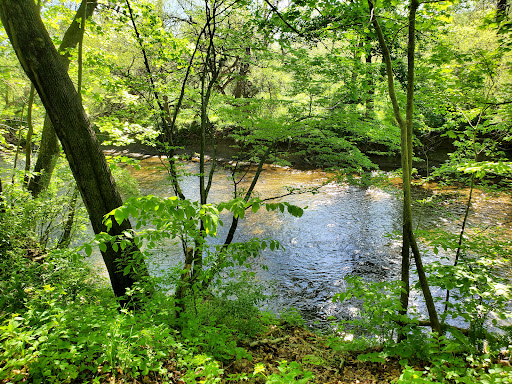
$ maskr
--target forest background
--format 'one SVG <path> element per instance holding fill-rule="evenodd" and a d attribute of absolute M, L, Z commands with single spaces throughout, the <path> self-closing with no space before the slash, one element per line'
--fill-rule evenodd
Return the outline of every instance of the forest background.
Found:
<path fill-rule="evenodd" d="M 500 228 L 467 228 L 475 187 L 497 194 L 509 192 L 511 169 L 510 23 L 508 2 L 293 1 L 288 4 L 242 1 L 184 2 L 145 1 L 129 2 L 1 0 L 0 15 L 3 25 L 0 63 L 3 164 L 1 196 L 1 276 L 0 381 L 59 382 L 153 380 L 160 382 L 208 382 L 246 380 L 269 382 L 342 381 L 347 352 L 358 350 L 358 359 L 382 365 L 397 363 L 397 382 L 511 382 L 507 357 L 510 341 L 510 241 Z M 355 184 L 363 188 L 383 183 L 382 165 L 400 161 L 403 211 L 401 282 L 373 282 L 348 277 L 349 289 L 332 298 L 336 301 L 357 300 L 364 303 L 356 316 L 323 340 L 326 350 L 287 362 L 251 361 L 250 341 L 280 323 L 257 309 L 265 297 L 252 275 L 239 269 L 267 247 L 278 252 L 282 245 L 271 239 L 256 239 L 243 243 L 234 242 L 238 224 L 250 210 L 282 211 L 300 218 L 304 210 L 282 198 L 297 193 L 319 193 L 319 188 L 290 188 L 274 198 L 263 198 L 254 192 L 265 164 L 322 168 L 331 172 L 333 182 Z M 445 200 L 414 202 L 411 197 L 412 176 L 467 188 L 465 207 L 457 233 L 413 231 L 412 204 L 445 204 Z M 120 156 L 106 159 L 99 145 L 143 151 L 159 156 L 174 193 L 172 197 L 141 196 L 128 168 L 138 166 L 135 160 Z M 183 263 L 163 276 L 150 276 L 147 265 L 153 249 L 168 238 L 177 240 L 183 251 Z M 208 198 L 218 169 L 228 169 L 233 190 L 231 200 L 212 204 Z M 103 255 L 111 287 L 99 287 L 84 258 L 97 246 Z M 423 293 L 428 313 L 422 316 L 409 307 L 411 261 L 418 275 L 417 289 Z M 424 248 L 452 252 L 448 261 L 422 265 Z M 187 196 L 181 184 L 184 176 L 197 177 L 198 199 Z M 210 239 L 217 236 L 221 212 L 229 213 L 230 226 L 224 238 L 212 243 Z M 199 172 L 185 175 L 184 160 L 197 157 Z M 84 240 L 89 219 L 96 237 Z M 432 297 L 430 286 L 440 287 L 444 297 Z M 462 318 L 466 327 L 449 325 L 453 318 Z M 340 332 L 356 335 L 355 341 L 346 342 Z M 320 366 L 337 367 L 328 373 L 317 372 Z M 288 314 L 287 325 L 301 321 Z M 264 343 L 282 343 L 288 335 Z M 169 296 L 162 287 L 175 287 Z M 242 364 L 240 372 L 228 368 Z"/>

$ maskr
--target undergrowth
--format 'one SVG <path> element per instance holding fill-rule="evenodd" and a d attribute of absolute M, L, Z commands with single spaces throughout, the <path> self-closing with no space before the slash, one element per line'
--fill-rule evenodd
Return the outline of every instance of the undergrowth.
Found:
<path fill-rule="evenodd" d="M 347 278 L 349 289 L 334 299 L 360 309 L 354 317 L 341 323 L 335 335 L 321 337 L 306 332 L 296 311 L 284 313 L 281 321 L 258 309 L 266 298 L 266 288 L 258 285 L 252 274 L 238 269 L 228 278 L 209 278 L 208 289 L 191 290 L 182 303 L 176 303 L 172 294 L 147 288 L 142 282 L 134 288 L 132 294 L 138 297 L 138 309 L 121 308 L 106 283 L 102 284 L 79 248 L 60 248 L 56 242 L 38 235 L 47 211 L 52 211 L 51 220 L 67 216 L 62 194 L 49 194 L 35 200 L 14 184 L 5 191 L 6 210 L 0 217 L 0 383 L 134 383 L 215 383 L 239 382 L 262 383 L 320 383 L 364 380 L 361 368 L 366 364 L 375 371 L 368 382 L 423 383 L 512 383 L 512 374 L 505 355 L 512 345 L 512 331 L 499 321 L 509 319 L 510 288 L 506 280 L 497 278 L 492 267 L 505 262 L 509 247 L 489 235 L 474 236 L 466 243 L 461 263 L 452 268 L 447 261 L 429 265 L 430 282 L 442 290 L 451 289 L 452 295 L 441 318 L 445 323 L 445 335 L 429 334 L 420 324 L 420 316 L 411 311 L 408 317 L 400 314 L 399 295 L 402 286 L 397 282 L 370 282 L 352 277 Z M 458 245 L 452 235 L 423 233 L 431 248 L 448 252 Z M 151 286 L 169 287 L 175 283 L 180 273 L 171 273 L 151 282 Z M 460 317 L 467 323 L 467 332 L 450 326 L 448 320 Z M 501 328 L 500 332 L 489 332 L 488 323 Z M 390 375 L 385 372 L 391 366 L 400 367 Z M 348 332 L 354 335 L 353 341 L 343 341 Z M 58 225 L 52 231 L 58 236 Z"/>

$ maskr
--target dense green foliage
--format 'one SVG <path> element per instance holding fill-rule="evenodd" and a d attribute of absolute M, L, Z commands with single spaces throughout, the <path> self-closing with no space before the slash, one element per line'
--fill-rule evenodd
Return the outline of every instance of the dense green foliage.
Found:
<path fill-rule="evenodd" d="M 100 283 L 90 263 L 74 248 L 45 250 L 35 237 L 39 229 L 32 223 L 45 224 L 43 219 L 34 215 L 43 204 L 57 215 L 65 216 L 66 206 L 62 204 L 63 196 L 43 196 L 33 199 L 22 190 L 10 188 L 3 192 L 8 204 L 1 221 L 1 291 L 0 313 L 3 319 L 0 328 L 0 381 L 17 382 L 28 379 L 32 382 L 61 382 L 84 381 L 101 382 L 106 376 L 125 378 L 151 375 L 167 383 L 172 377 L 194 383 L 197 377 L 212 383 L 222 374 L 218 361 L 224 362 L 248 356 L 248 352 L 237 346 L 237 341 L 254 336 L 263 330 L 269 320 L 261 317 L 256 305 L 266 298 L 260 287 L 252 281 L 251 274 L 241 275 L 237 281 L 216 281 L 208 292 L 192 291 L 191 296 L 185 299 L 194 301 L 178 319 L 175 315 L 175 298 L 160 291 L 139 301 L 140 308 L 137 312 L 121 309 L 105 283 Z M 166 275 L 155 279 L 159 284 L 168 285 L 176 281 L 171 270 Z M 238 250 L 239 256 L 262 246 L 258 243 Z M 145 290 L 140 286 L 129 294 L 138 295 Z M 198 212 L 194 210 L 185 222 L 197 220 L 193 216 Z M 55 176 L 52 188 L 63 180 Z M 271 249 L 279 245 L 274 242 L 269 242 Z M 151 241 L 160 235 L 153 231 Z M 268 209 L 280 209 L 276 203 Z M 295 376 L 302 371 L 295 369 Z M 130 179 L 125 175 L 117 178 Z"/>
<path fill-rule="evenodd" d="M 38 99 L 29 98 L 30 86 L 2 29 L 0 51 L 0 145 L 3 149 L 0 197 L 0 383 L 28 382 L 91 383 L 148 381 L 167 383 L 224 382 L 307 383 L 316 381 L 311 366 L 323 364 L 313 358 L 269 365 L 259 362 L 248 371 L 228 375 L 227 368 L 239 361 L 253 359 L 247 344 L 280 324 L 274 315 L 259 311 L 269 292 L 257 282 L 249 263 L 267 248 L 278 253 L 283 246 L 269 237 L 233 242 L 238 223 L 249 212 L 281 212 L 300 218 L 306 208 L 275 199 L 301 193 L 317 193 L 319 188 L 290 188 L 281 196 L 263 198 L 254 191 L 265 163 L 317 167 L 331 171 L 334 180 L 370 186 L 379 162 L 393 161 L 404 151 L 397 111 L 412 105 L 413 167 L 424 180 L 469 187 L 459 231 L 416 231 L 423 255 L 438 255 L 436 261 L 425 264 L 429 285 L 438 291 L 436 306 L 443 332 L 429 334 L 422 307 L 403 308 L 400 299 L 405 284 L 397 281 L 368 281 L 352 276 L 346 277 L 347 289 L 332 298 L 336 303 L 357 308 L 352 316 L 336 322 L 326 342 L 334 353 L 360 352 L 358 360 L 385 364 L 398 359 L 402 372 L 396 383 L 512 383 L 509 356 L 512 344 L 510 267 L 511 245 L 501 228 L 467 226 L 472 204 L 472 193 L 477 186 L 509 195 L 512 170 L 511 24 L 506 1 L 428 1 L 419 4 L 411 36 L 417 49 L 408 52 L 409 5 L 398 1 L 338 1 L 293 0 L 286 4 L 243 0 L 185 3 L 147 0 L 102 3 L 86 24 L 82 63 L 76 50 L 71 50 L 70 78 L 84 77 L 79 94 L 100 143 L 159 154 L 173 196 L 142 195 L 127 168 L 138 164 L 127 157 L 108 159 L 125 203 L 104 216 L 106 232 L 129 219 L 135 228 L 117 236 L 88 233 L 87 213 L 67 164 L 62 158 L 54 171 L 42 172 L 52 183 L 36 198 L 26 189 L 31 170 L 19 171 L 26 140 L 39 144 L 45 111 Z M 123 307 L 92 266 L 98 250 L 131 250 L 119 263 L 124 274 L 138 277 L 127 291 Z M 42 19 L 56 47 L 73 18 L 79 2 L 40 2 Z M 175 242 L 182 251 L 183 261 L 173 268 L 140 277 L 164 242 Z M 232 185 L 228 201 L 211 203 L 210 193 L 215 188 L 214 173 L 222 166 Z M 187 177 L 197 180 L 198 196 L 190 197 L 182 186 Z M 413 203 L 441 210 L 446 202 L 432 198 Z M 182 161 L 197 157 L 200 171 L 186 173 Z M 407 53 L 415 57 L 413 84 Z M 384 47 L 389 48 L 390 72 L 386 72 Z M 287 324 L 303 325 L 300 319 L 290 314 Z M 376 31 L 373 17 L 379 17 L 381 37 Z M 225 225 L 230 231 L 221 238 L 219 229 Z M 25 132 L 30 125 L 36 129 L 33 137 Z"/>

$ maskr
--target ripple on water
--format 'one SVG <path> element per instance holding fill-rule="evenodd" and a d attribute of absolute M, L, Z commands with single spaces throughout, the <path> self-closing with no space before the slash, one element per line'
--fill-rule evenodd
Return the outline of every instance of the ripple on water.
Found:
<path fill-rule="evenodd" d="M 276 297 L 268 305 L 269 309 L 279 311 L 292 306 L 298 308 L 309 324 L 319 321 L 325 325 L 330 317 L 351 318 L 359 309 L 352 304 L 342 305 L 331 301 L 334 294 L 346 289 L 345 276 L 349 274 L 358 275 L 371 280 L 397 279 L 399 275 L 401 241 L 384 236 L 401 229 L 401 201 L 395 193 L 372 187 L 365 189 L 332 183 L 323 186 L 320 193 L 288 196 L 285 201 L 307 208 L 300 219 L 278 212 L 249 212 L 245 219 L 241 221 L 234 241 L 245 241 L 255 236 L 272 238 L 278 241 L 285 247 L 284 251 L 273 252 L 266 250 L 252 263 L 259 281 L 275 288 Z M 287 185 L 297 188 L 319 186 L 327 180 L 327 174 L 319 171 L 301 171 L 290 168 L 274 167 L 265 167 L 255 192 L 260 196 L 266 198 L 283 194 Z M 165 174 L 159 167 L 158 158 L 141 161 L 142 169 L 133 173 L 139 181 L 143 192 L 166 196 L 173 195 Z M 153 263 L 158 268 L 169 268 L 182 260 L 180 247 L 166 244 L 159 249 Z M 231 199 L 231 182 L 227 179 L 228 171 L 215 176 L 210 200 L 215 202 Z M 436 226 L 441 222 L 448 226 L 453 224 L 453 219 L 444 213 L 419 209 L 415 213 L 421 223 Z M 197 178 L 187 175 L 183 180 L 184 190 L 188 198 L 198 198 Z M 190 174 L 198 173 L 198 163 L 186 163 L 181 167 Z M 219 243 L 227 231 L 226 227 L 219 229 Z M 229 226 L 230 218 L 223 215 L 225 226 Z M 420 297 L 412 295 L 414 303 L 420 302 Z M 260 269 L 261 265 L 267 265 L 267 270 Z M 248 187 L 247 183 L 241 183 L 240 187 Z M 492 220 L 483 213 L 483 218 Z M 509 203 L 506 210 L 511 212 Z"/>

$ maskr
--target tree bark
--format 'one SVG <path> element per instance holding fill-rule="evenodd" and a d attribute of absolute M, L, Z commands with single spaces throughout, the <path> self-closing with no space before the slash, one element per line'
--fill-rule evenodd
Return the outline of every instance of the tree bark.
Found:
<path fill-rule="evenodd" d="M 28 189 L 34 197 L 37 197 L 41 192 L 47 188 L 50 182 L 52 174 L 60 154 L 60 149 L 58 139 L 50 119 L 46 114 L 44 121 L 40 147 L 34 170 L 34 176 L 30 181 L 28 185 Z M 70 50 L 74 49 L 78 44 L 83 33 L 81 28 L 80 21 L 84 16 L 84 11 L 86 19 L 92 15 L 97 5 L 97 1 L 83 0 L 71 24 L 65 33 L 61 44 L 59 47 L 62 62 L 67 70 L 69 66 L 71 58 Z"/>
<path fill-rule="evenodd" d="M 373 70 L 371 65 L 373 56 L 371 47 L 367 47 L 365 51 L 365 61 L 367 65 L 366 68 L 366 84 L 368 88 L 366 96 L 365 105 L 365 117 L 370 118 L 374 111 L 375 84 L 373 77 Z"/>
<path fill-rule="evenodd" d="M 67 67 L 54 46 L 40 18 L 37 7 L 33 0 L 0 0 L 0 18 L 23 69 L 34 85 L 59 138 L 88 212 L 94 232 L 99 233 L 106 230 L 102 220 L 105 215 L 122 204 L 122 200 L 93 130 L 72 82 L 67 73 Z M 102 253 L 110 278 L 113 290 L 117 297 L 123 296 L 128 288 L 132 287 L 136 280 L 136 276 L 123 274 L 122 269 L 129 257 L 138 249 L 133 244 L 123 250 L 114 251 L 110 246 Z M 122 235 L 123 231 L 131 229 L 130 222 L 124 221 L 120 226 L 114 221 L 110 235 Z"/>
<path fill-rule="evenodd" d="M 37 197 L 41 192 L 47 188 L 50 182 L 52 174 L 60 154 L 60 148 L 58 138 L 48 115 L 45 115 L 39 151 L 34 168 L 34 175 L 30 180 L 27 188 L 31 193 L 33 197 Z"/>
<path fill-rule="evenodd" d="M 0 214 L 1 214 L 5 213 L 6 209 L 5 204 L 5 200 L 3 194 L 3 190 L 1 178 L 0 179 Z"/>
<path fill-rule="evenodd" d="M 254 190 L 261 174 L 264 164 L 271 152 L 274 148 L 275 143 L 270 143 L 266 150 L 264 154 L 261 158 L 254 176 L 250 186 L 245 194 L 244 199 L 245 202 L 248 202 L 251 197 Z M 232 223 L 229 230 L 223 245 L 223 249 L 225 249 L 232 243 L 238 224 L 239 219 L 233 216 Z"/>
<path fill-rule="evenodd" d="M 21 138 L 23 119 L 24 113 L 25 103 L 23 103 L 20 116 L 20 121 L 18 130 L 17 145 L 15 154 L 13 167 L 12 178 L 11 183 L 14 184 L 15 180 L 16 171 L 19 154 L 21 147 Z"/>
<path fill-rule="evenodd" d="M 76 186 L 73 189 L 72 196 L 68 206 L 68 213 L 66 221 L 64 225 L 64 229 L 61 237 L 58 243 L 57 248 L 62 249 L 68 247 L 71 241 L 71 235 L 73 228 L 75 215 L 77 207 L 78 200 L 78 196 L 79 192 Z"/>

